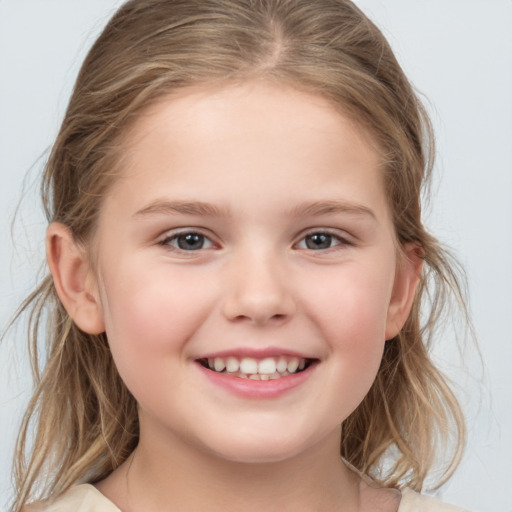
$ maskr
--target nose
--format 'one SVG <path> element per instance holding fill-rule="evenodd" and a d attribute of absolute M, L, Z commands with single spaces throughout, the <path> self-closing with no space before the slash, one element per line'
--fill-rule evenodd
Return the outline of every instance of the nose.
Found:
<path fill-rule="evenodd" d="M 296 303 L 288 274 L 279 262 L 279 258 L 256 253 L 241 255 L 231 264 L 227 284 L 228 292 L 223 305 L 223 311 L 226 318 L 231 321 L 243 321 L 255 324 L 262 325 L 269 323 L 285 323 L 296 312 Z"/>

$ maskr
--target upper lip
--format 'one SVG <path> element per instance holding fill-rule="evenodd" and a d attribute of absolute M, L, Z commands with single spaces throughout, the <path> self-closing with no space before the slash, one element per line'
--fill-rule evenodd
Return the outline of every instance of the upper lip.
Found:
<path fill-rule="evenodd" d="M 282 356 L 295 357 L 305 359 L 317 359 L 317 357 L 286 348 L 272 347 L 263 348 L 241 347 L 235 349 L 235 348 L 212 352 L 204 353 L 194 359 L 223 358 L 232 357 L 240 359 L 246 357 L 257 359 L 261 359 L 269 357 L 278 357 Z"/>

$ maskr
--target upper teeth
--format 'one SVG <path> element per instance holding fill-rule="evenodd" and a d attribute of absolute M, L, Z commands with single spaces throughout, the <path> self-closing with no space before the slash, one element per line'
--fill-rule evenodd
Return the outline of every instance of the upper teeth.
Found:
<path fill-rule="evenodd" d="M 209 368 L 217 372 L 225 372 L 231 374 L 244 374 L 248 376 L 254 375 L 279 377 L 294 373 L 298 370 L 304 370 L 306 363 L 306 359 L 297 357 L 287 357 L 283 356 L 277 357 L 269 357 L 262 359 L 257 359 L 249 357 L 245 357 L 240 359 L 232 356 L 224 358 L 219 357 L 207 359 Z"/>

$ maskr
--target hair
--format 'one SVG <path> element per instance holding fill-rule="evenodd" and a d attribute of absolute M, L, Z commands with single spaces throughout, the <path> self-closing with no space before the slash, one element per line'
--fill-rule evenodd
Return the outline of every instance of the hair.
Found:
<path fill-rule="evenodd" d="M 430 178 L 433 162 L 433 137 L 429 119 L 382 33 L 354 4 L 347 0 L 130 0 L 117 11 L 91 49 L 82 66 L 58 136 L 45 167 L 42 185 L 42 195 L 47 220 L 66 224 L 77 242 L 86 245 L 94 231 L 105 195 L 121 171 L 123 138 L 143 110 L 180 89 L 267 80 L 321 96 L 350 116 L 374 138 L 382 153 L 385 184 L 399 248 L 412 241 L 421 249 L 424 267 L 410 316 L 398 336 L 386 342 L 382 362 L 372 388 L 354 412 L 343 422 L 340 455 L 357 470 L 376 479 L 382 485 L 420 489 L 442 454 L 452 447 L 438 482 L 448 479 L 460 459 L 465 434 L 463 416 L 454 394 L 429 357 L 431 337 L 451 296 L 462 299 L 458 267 L 422 224 L 420 202 Z M 16 512 L 38 491 L 41 496 L 59 494 L 77 482 L 102 480 L 128 457 L 138 443 L 138 406 L 117 372 L 105 334 L 91 335 L 82 332 L 73 322 L 58 299 L 52 278 L 49 274 L 19 310 L 30 311 L 29 342 L 36 387 L 22 424 L 15 460 Z M 47 361 L 43 366 L 37 358 L 43 325 L 46 325 Z"/>

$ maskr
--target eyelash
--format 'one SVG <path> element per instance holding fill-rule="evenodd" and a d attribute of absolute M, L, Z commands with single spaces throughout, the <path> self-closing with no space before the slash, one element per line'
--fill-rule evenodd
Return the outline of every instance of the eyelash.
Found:
<path fill-rule="evenodd" d="M 171 250 L 177 251 L 185 253 L 190 253 L 197 252 L 204 249 L 208 249 L 216 245 L 211 241 L 209 237 L 199 231 L 190 230 L 188 231 L 183 231 L 171 234 L 167 236 L 157 244 L 168 248 Z M 203 242 L 203 245 L 197 249 L 184 249 L 178 246 L 174 246 L 173 243 L 174 242 L 178 243 L 179 239 L 189 237 L 191 236 L 196 236 L 201 238 Z M 204 247 L 204 243 L 208 243 L 208 247 Z"/>
<path fill-rule="evenodd" d="M 355 245 L 351 241 L 337 233 L 328 230 L 322 229 L 317 230 L 313 230 L 303 235 L 299 242 L 294 246 L 304 250 L 308 250 L 314 252 L 322 252 L 340 249 L 344 247 Z M 309 237 L 320 236 L 327 237 L 332 244 L 333 241 L 337 242 L 333 245 L 328 246 L 330 247 L 311 249 L 312 248 L 306 246 Z M 300 243 L 306 245 L 305 247 L 299 247 Z"/>
<path fill-rule="evenodd" d="M 299 241 L 293 245 L 293 248 L 315 252 L 322 252 L 334 250 L 340 246 L 340 248 L 354 245 L 350 240 L 328 230 L 319 229 L 303 234 Z M 199 231 L 191 230 L 170 234 L 163 239 L 158 244 L 171 250 L 186 253 L 192 253 L 215 247 L 215 243 L 207 236 Z M 191 237 L 195 236 L 199 238 L 201 242 L 201 246 L 196 249 L 179 247 L 178 244 L 181 238 Z M 308 246 L 308 239 L 318 236 L 326 237 L 329 247 L 312 248 Z M 331 242 L 336 242 L 333 246 Z"/>

